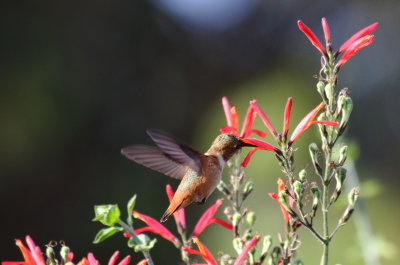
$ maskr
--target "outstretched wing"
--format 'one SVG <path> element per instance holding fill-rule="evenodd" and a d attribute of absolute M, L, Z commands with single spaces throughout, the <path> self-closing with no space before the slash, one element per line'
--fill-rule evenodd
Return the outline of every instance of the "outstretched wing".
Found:
<path fill-rule="evenodd" d="M 186 166 L 197 172 L 199 174 L 201 174 L 201 163 L 200 158 L 201 154 L 186 144 L 177 140 L 166 134 L 162 132 L 154 130 L 147 130 L 148 135 L 149 135 L 161 151 L 164 153 L 174 161 L 178 163 Z"/>
<path fill-rule="evenodd" d="M 147 146 L 143 145 L 137 145 L 131 146 L 121 149 L 121 153 L 129 159 L 134 161 L 137 163 L 147 167 L 171 177 L 177 179 L 182 179 L 189 167 L 179 163 L 173 160 L 173 159 L 156 147 Z"/>

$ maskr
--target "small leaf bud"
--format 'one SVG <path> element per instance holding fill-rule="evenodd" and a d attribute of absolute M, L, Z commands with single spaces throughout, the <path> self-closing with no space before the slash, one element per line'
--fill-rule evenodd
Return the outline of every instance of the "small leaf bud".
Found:
<path fill-rule="evenodd" d="M 297 200 L 299 201 L 301 200 L 302 190 L 302 183 L 300 181 L 296 180 L 293 184 L 293 189 Z"/>
<path fill-rule="evenodd" d="M 327 98 L 325 92 L 325 83 L 323 81 L 319 81 L 316 86 L 317 86 L 317 90 L 319 94 L 320 94 L 324 101 L 328 99 Z"/>
<path fill-rule="evenodd" d="M 246 220 L 247 222 L 250 226 L 254 226 L 256 219 L 256 217 L 255 212 L 251 211 L 252 212 L 248 212 L 246 216 Z"/>
<path fill-rule="evenodd" d="M 285 210 L 289 212 L 289 213 L 292 212 L 291 208 L 290 208 L 287 196 L 285 191 L 283 190 L 281 190 L 278 195 L 279 197 L 279 201 L 281 204 L 285 209 Z"/>
<path fill-rule="evenodd" d="M 268 252 L 270 249 L 272 245 L 272 237 L 269 235 L 263 237 L 263 243 L 262 247 L 261 256 L 265 256 Z"/>
<path fill-rule="evenodd" d="M 246 183 L 243 190 L 243 199 L 244 199 L 253 191 L 254 187 L 254 183 L 253 181 L 250 181 L 246 182 Z"/>
<path fill-rule="evenodd" d="M 299 173 L 299 178 L 301 182 L 304 182 L 305 181 L 307 177 L 307 173 L 305 169 L 302 169 Z"/>
<path fill-rule="evenodd" d="M 319 201 L 321 194 L 320 190 L 317 185 L 313 185 L 311 188 L 311 191 L 313 195 L 312 212 L 311 216 L 314 217 L 315 217 L 316 211 L 318 207 Z"/>
<path fill-rule="evenodd" d="M 350 97 L 346 97 L 343 101 L 342 114 L 341 119 L 339 125 L 339 135 L 341 135 L 344 131 L 347 126 L 349 120 L 353 107 L 353 103 L 351 98 Z"/>
<path fill-rule="evenodd" d="M 334 86 L 330 83 L 328 83 L 325 87 L 325 93 L 328 100 L 329 105 L 332 106 L 335 99 L 334 96 L 334 90 L 335 90 Z"/>
<path fill-rule="evenodd" d="M 341 167 L 343 165 L 347 158 L 348 148 L 348 146 L 345 146 L 341 147 L 341 148 L 339 152 L 339 158 L 338 163 Z"/>
<path fill-rule="evenodd" d="M 334 201 L 335 203 L 339 197 L 341 193 L 344 181 L 346 177 L 346 172 L 348 171 L 344 168 L 337 168 L 335 171 L 335 173 L 336 187 L 334 192 L 332 196 L 331 195 L 330 203 L 331 205 Z"/>
<path fill-rule="evenodd" d="M 70 248 L 66 246 L 62 246 L 60 251 L 60 255 L 62 259 L 64 264 L 67 262 L 69 253 L 70 252 Z"/>
<path fill-rule="evenodd" d="M 354 207 L 359 198 L 359 195 L 360 191 L 358 187 L 354 187 L 356 188 L 353 188 L 350 192 L 348 196 L 348 200 L 349 204 L 350 205 Z"/>
<path fill-rule="evenodd" d="M 241 219 L 241 214 L 239 212 L 235 212 L 232 217 L 232 222 L 233 226 L 236 226 L 234 227 L 238 226 L 239 223 Z"/>
<path fill-rule="evenodd" d="M 237 253 L 238 254 L 240 254 L 242 252 L 243 244 L 241 238 L 234 238 L 232 242 L 233 247 Z"/>
<path fill-rule="evenodd" d="M 317 145 L 318 144 L 312 143 L 309 146 L 309 151 L 312 162 L 315 170 L 317 174 L 317 175 L 321 176 L 322 174 L 322 169 L 319 164 L 318 157 L 319 149 Z"/>
<path fill-rule="evenodd" d="M 231 193 L 227 186 L 225 182 L 221 180 L 217 186 L 217 189 L 221 192 L 226 196 L 229 197 Z"/>

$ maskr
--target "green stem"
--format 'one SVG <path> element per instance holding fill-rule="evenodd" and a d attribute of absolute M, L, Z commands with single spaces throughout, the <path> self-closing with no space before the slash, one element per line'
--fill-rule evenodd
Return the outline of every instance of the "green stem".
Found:
<path fill-rule="evenodd" d="M 328 265 L 329 249 L 330 237 L 329 232 L 328 215 L 329 199 L 328 201 L 329 189 L 330 166 L 331 154 L 331 150 L 329 149 L 330 150 L 326 150 L 325 157 L 326 155 L 325 166 L 324 179 L 323 183 L 322 206 L 323 236 L 324 240 L 323 244 L 323 254 L 321 260 L 321 265 Z"/>
<path fill-rule="evenodd" d="M 125 231 L 129 233 L 137 244 L 138 244 L 142 243 L 140 239 L 138 238 L 136 233 L 134 231 L 132 227 L 120 220 L 118 222 L 125 230 Z M 154 265 L 154 263 L 150 254 L 148 251 L 142 251 L 143 256 L 147 259 L 147 264 L 150 265 Z"/>

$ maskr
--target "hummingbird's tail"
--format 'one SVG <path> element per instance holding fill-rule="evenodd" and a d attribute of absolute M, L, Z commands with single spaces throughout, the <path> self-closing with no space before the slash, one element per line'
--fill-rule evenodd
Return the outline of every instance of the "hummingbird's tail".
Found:
<path fill-rule="evenodd" d="M 179 210 L 179 209 L 184 207 L 183 202 L 184 204 L 185 200 L 182 200 L 179 204 L 175 204 L 173 200 L 163 215 L 160 220 L 161 224 L 162 223 L 168 220 L 168 219 L 175 211 Z"/>

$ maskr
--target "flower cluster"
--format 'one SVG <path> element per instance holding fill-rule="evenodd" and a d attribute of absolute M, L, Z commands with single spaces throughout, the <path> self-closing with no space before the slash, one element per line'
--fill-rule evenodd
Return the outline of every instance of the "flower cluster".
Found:
<path fill-rule="evenodd" d="M 16 240 L 16 245 L 19 247 L 25 261 L 4 261 L 0 264 L 5 265 L 44 265 L 48 264 L 61 265 L 74 265 L 73 260 L 74 256 L 73 252 L 70 251 L 68 247 L 63 244 L 61 248 L 60 254 L 61 258 L 61 263 L 56 260 L 54 250 L 52 244 L 49 244 L 46 251 L 47 259 L 45 259 L 40 248 L 36 245 L 29 235 L 25 238 L 27 246 L 19 239 Z M 108 261 L 108 265 L 128 265 L 132 259 L 129 255 L 124 258 L 118 263 L 116 263 L 118 259 L 119 255 L 119 251 L 115 251 Z M 88 253 L 87 257 L 83 257 L 76 265 L 100 265 L 100 263 L 95 257 L 92 253 Z M 138 262 L 137 265 L 147 265 L 147 259 L 144 259 Z"/>
<path fill-rule="evenodd" d="M 250 151 L 242 163 L 242 167 L 246 167 L 255 151 L 260 150 L 266 150 L 275 152 L 278 155 L 282 155 L 284 149 L 289 148 L 298 137 L 308 129 L 312 124 L 321 124 L 327 126 L 337 126 L 339 122 L 324 120 L 316 120 L 317 115 L 324 107 L 326 103 L 322 102 L 305 116 L 296 127 L 288 140 L 288 136 L 291 111 L 293 102 L 293 98 L 288 98 L 284 111 L 283 128 L 282 133 L 278 133 L 263 110 L 260 108 L 255 100 L 250 101 L 250 105 L 248 108 L 243 125 L 242 132 L 239 136 L 244 142 L 257 146 Z M 230 132 L 237 133 L 238 129 L 237 124 L 238 124 L 237 111 L 236 107 L 230 107 L 230 106 L 226 97 L 223 97 L 222 102 L 227 122 L 228 125 L 220 129 L 221 132 Z M 253 130 L 252 127 L 256 114 L 260 117 L 263 123 L 273 136 L 280 148 L 274 146 L 262 140 L 247 137 L 253 132 L 264 137 L 267 135 L 258 130 Z M 226 110 L 230 108 L 230 112 Z"/>
<path fill-rule="evenodd" d="M 298 24 L 299 29 L 303 32 L 313 45 L 320 51 L 324 58 L 328 61 L 328 57 L 332 56 L 336 59 L 340 54 L 341 56 L 335 67 L 335 72 L 338 72 L 341 67 L 353 56 L 358 53 L 361 49 L 371 44 L 374 40 L 374 35 L 369 35 L 378 27 L 378 23 L 376 22 L 362 29 L 356 33 L 341 45 L 337 52 L 332 54 L 332 49 L 329 26 L 325 18 L 322 18 L 322 26 L 325 39 L 326 49 L 322 44 L 311 29 L 310 29 L 299 19 Z"/>
<path fill-rule="evenodd" d="M 133 230 L 136 234 L 140 234 L 144 232 L 151 232 L 159 235 L 165 239 L 173 243 L 178 248 L 182 246 L 182 242 L 167 228 L 157 220 L 149 216 L 140 213 L 134 210 L 133 215 L 134 217 L 144 222 L 147 226 Z M 222 199 L 217 199 L 217 201 L 204 212 L 196 224 L 192 233 L 191 238 L 196 237 L 202 233 L 206 227 L 213 223 L 216 223 L 232 231 L 233 225 L 221 219 L 214 217 L 219 207 L 222 203 Z M 174 216 L 178 231 L 182 232 L 186 230 L 185 214 L 184 209 L 180 209 L 174 213 Z M 173 198 L 174 194 L 170 185 L 167 185 L 166 188 L 167 194 L 169 198 Z M 126 238 L 132 235 L 125 233 Z"/>

